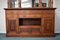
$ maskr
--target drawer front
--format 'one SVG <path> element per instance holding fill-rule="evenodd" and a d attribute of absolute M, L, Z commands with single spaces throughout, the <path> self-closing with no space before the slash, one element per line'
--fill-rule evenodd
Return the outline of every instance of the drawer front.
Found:
<path fill-rule="evenodd" d="M 17 17 L 17 11 L 15 11 L 9 10 L 11 11 L 7 11 L 6 15 L 8 19 L 16 19 Z"/>
<path fill-rule="evenodd" d="M 19 17 L 22 18 L 40 18 L 42 16 L 39 10 L 22 10 L 20 11 L 19 12 Z"/>
<path fill-rule="evenodd" d="M 36 35 L 37 36 L 41 34 L 41 27 L 39 26 L 19 26 L 19 32 L 20 34 L 27 33 L 25 35 L 31 34 L 29 35 L 33 36 Z"/>
<path fill-rule="evenodd" d="M 43 11 L 42 9 L 42 13 L 43 17 L 54 17 L 54 11 L 52 10 L 45 10 Z"/>
<path fill-rule="evenodd" d="M 32 36 L 40 36 L 42 32 L 41 28 L 42 30 L 42 27 L 40 26 L 33 26 L 32 29 Z"/>

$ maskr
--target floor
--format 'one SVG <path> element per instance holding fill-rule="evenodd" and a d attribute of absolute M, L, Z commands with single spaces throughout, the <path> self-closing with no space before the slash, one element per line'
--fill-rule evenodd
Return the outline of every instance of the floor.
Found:
<path fill-rule="evenodd" d="M 60 40 L 60 33 L 56 33 L 56 36 L 54 37 L 46 37 L 34 38 L 27 38 L 15 37 L 6 37 L 5 34 L 0 34 L 0 40 Z"/>

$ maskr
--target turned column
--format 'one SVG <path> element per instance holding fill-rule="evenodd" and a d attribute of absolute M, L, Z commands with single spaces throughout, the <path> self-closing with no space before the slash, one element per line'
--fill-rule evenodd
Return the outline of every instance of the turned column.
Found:
<path fill-rule="evenodd" d="M 49 7 L 49 8 L 53 8 L 53 0 L 49 0 L 49 5 L 48 3 Z"/>
<path fill-rule="evenodd" d="M 19 1 L 19 8 L 21 8 L 21 0 L 17 0 Z"/>
<path fill-rule="evenodd" d="M 35 4 L 36 0 L 34 0 L 34 7 L 36 7 L 36 2 Z"/>
<path fill-rule="evenodd" d="M 8 6 L 8 8 L 10 8 L 12 4 L 11 1 L 12 0 L 8 0 L 7 2 Z"/>
<path fill-rule="evenodd" d="M 39 0 L 39 7 L 42 8 L 42 0 Z"/>

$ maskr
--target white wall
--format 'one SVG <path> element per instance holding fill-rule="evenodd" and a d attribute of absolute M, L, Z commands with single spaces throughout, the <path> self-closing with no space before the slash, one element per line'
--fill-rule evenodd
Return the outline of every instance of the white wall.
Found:
<path fill-rule="evenodd" d="M 7 7 L 7 0 L 0 0 L 0 33 L 6 33 L 6 26 L 5 23 L 6 25 L 5 18 L 5 12 L 3 8 Z"/>
<path fill-rule="evenodd" d="M 5 14 L 5 10 L 2 8 L 7 8 L 7 0 L 1 0 L 0 3 L 0 33 L 6 33 L 6 25 Z M 60 33 L 60 7 L 59 3 L 60 5 L 60 0 L 54 0 L 54 7 L 58 8 L 56 9 L 55 18 L 55 33 Z"/>
<path fill-rule="evenodd" d="M 55 19 L 55 31 L 56 33 L 60 33 L 60 0 L 55 0 L 55 5 L 57 9 L 56 8 Z"/>

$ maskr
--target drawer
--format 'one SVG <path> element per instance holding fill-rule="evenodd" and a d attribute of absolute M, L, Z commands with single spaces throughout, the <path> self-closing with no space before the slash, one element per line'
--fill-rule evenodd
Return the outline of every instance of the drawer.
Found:
<path fill-rule="evenodd" d="M 23 33 L 31 34 L 32 33 L 32 29 L 30 28 L 19 28 L 18 32 L 19 31 L 18 33 L 22 34 L 20 33 L 25 34 Z"/>
<path fill-rule="evenodd" d="M 54 17 L 54 11 L 52 10 L 46 10 L 42 12 L 43 14 L 42 13 L 43 17 Z"/>
<path fill-rule="evenodd" d="M 20 18 L 40 18 L 42 16 L 40 12 L 41 11 L 31 10 L 26 10 L 24 11 L 20 11 L 18 14 Z"/>
<path fill-rule="evenodd" d="M 13 11 L 7 11 L 7 15 L 6 13 L 7 18 L 17 18 L 17 12 Z"/>
<path fill-rule="evenodd" d="M 32 36 L 37 36 L 41 35 L 41 28 L 33 28 L 32 31 Z"/>

